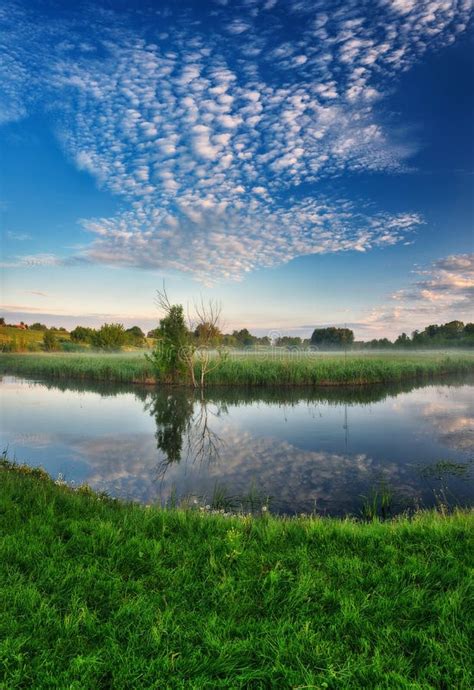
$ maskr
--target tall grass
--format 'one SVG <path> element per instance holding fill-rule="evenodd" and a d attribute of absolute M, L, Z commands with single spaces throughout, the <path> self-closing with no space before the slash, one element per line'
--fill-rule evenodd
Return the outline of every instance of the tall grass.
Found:
<path fill-rule="evenodd" d="M 459 511 L 449 516 L 430 512 L 391 521 L 362 523 L 324 518 L 228 518 L 191 511 L 163 510 L 116 502 L 84 490 L 74 492 L 56 484 L 38 470 L 0 466 L 0 608 L 0 688 L 119 688 L 337 688 L 472 688 L 474 683 L 469 634 L 472 630 L 469 610 L 474 526 L 473 513 Z"/>
<path fill-rule="evenodd" d="M 206 380 L 207 384 L 220 385 L 262 386 L 283 385 L 351 385 L 398 382 L 405 380 L 422 380 L 449 374 L 474 372 L 474 355 L 466 354 L 448 355 L 431 353 L 427 354 L 361 356 L 353 355 L 344 358 L 340 356 L 315 356 L 279 358 L 246 356 L 230 357 L 209 373 Z M 141 353 L 117 354 L 61 354 L 0 354 L 0 372 L 43 378 L 69 379 L 118 382 L 151 383 L 158 381 L 151 365 Z M 198 379 L 200 374 L 198 362 L 196 368 Z"/>
<path fill-rule="evenodd" d="M 339 356 L 310 356 L 298 358 L 280 358 L 276 359 L 244 357 L 226 359 L 220 366 L 209 373 L 206 383 L 213 384 L 237 384 L 258 386 L 269 385 L 355 385 L 361 384 L 397 382 L 406 379 L 416 380 L 450 373 L 474 371 L 474 356 L 467 355 L 453 356 L 424 354 L 404 356 L 378 355 L 373 357 L 352 355 L 346 358 Z"/>
<path fill-rule="evenodd" d="M 151 366 L 146 360 L 142 353 L 112 354 L 89 353 L 85 354 L 69 353 L 56 353 L 52 354 L 0 354 L 0 372 L 5 373 L 11 373 L 22 376 L 28 376 L 49 379 L 72 379 L 76 380 L 133 383 L 147 383 L 155 381 Z"/>

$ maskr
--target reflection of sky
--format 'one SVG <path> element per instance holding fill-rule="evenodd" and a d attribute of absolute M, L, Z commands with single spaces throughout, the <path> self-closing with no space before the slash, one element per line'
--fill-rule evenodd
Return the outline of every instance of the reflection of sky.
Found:
<path fill-rule="evenodd" d="M 144 402 L 133 391 L 112 396 L 91 392 L 65 391 L 6 378 L 2 385 L 2 415 L 1 448 L 9 447 L 9 455 L 32 464 L 42 464 L 54 477 L 61 473 L 68 481 L 85 482 L 114 494 L 149 502 L 166 498 L 174 487 L 180 495 L 209 496 L 216 483 L 225 485 L 231 495 L 244 495 L 253 486 L 273 499 L 275 507 L 284 511 L 317 509 L 332 512 L 353 510 L 376 483 L 383 479 L 399 495 L 410 501 L 418 500 L 429 501 L 433 486 L 420 476 L 419 466 L 445 460 L 467 462 L 473 447 L 474 413 L 472 407 L 473 387 L 429 386 L 370 404 L 346 406 L 332 403 L 281 405 L 258 402 L 240 406 L 227 403 L 226 412 L 216 417 L 214 404 L 208 404 L 210 428 L 222 439 L 219 462 L 211 464 L 183 459 L 181 463 L 169 466 L 164 476 L 160 478 L 159 468 L 164 456 L 157 448 L 155 420 L 144 409 Z M 473 499 L 472 484 L 454 477 L 453 486 L 463 501 Z"/>

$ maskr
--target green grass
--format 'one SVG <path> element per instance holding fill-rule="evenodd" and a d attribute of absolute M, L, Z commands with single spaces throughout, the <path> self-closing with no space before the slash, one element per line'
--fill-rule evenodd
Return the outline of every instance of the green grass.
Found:
<path fill-rule="evenodd" d="M 11 373 L 22 376 L 31 376 L 39 378 L 64 379 L 72 379 L 88 381 L 143 383 L 154 381 L 151 365 L 146 360 L 142 352 L 132 352 L 134 353 L 112 354 L 88 353 L 84 354 L 68 353 L 38 354 L 0 354 L 0 372 L 5 373 Z"/>
<path fill-rule="evenodd" d="M 273 360 L 269 358 L 230 358 L 222 363 L 220 367 L 209 373 L 207 380 L 208 384 L 278 385 L 347 385 L 397 382 L 406 379 L 423 379 L 450 373 L 474 371 L 474 357 L 469 355 L 457 355 L 453 356 L 425 354 L 417 355 L 388 355 L 350 355 L 346 358 L 342 356 L 319 355 L 299 358 L 278 358 Z"/>
<path fill-rule="evenodd" d="M 405 380 L 425 380 L 439 376 L 458 373 L 465 374 L 474 372 L 474 354 L 424 354 L 349 355 L 347 359 L 340 355 L 318 355 L 296 358 L 246 355 L 230 357 L 209 373 L 206 383 L 216 385 L 244 385 L 248 386 L 281 385 L 350 385 L 397 382 Z M 71 379 L 97 381 L 145 383 L 156 382 L 152 368 L 141 352 L 123 354 L 66 353 L 56 354 L 0 354 L 0 372 L 40 378 Z M 199 365 L 195 365 L 197 370 L 199 375 Z"/>
<path fill-rule="evenodd" d="M 73 491 L 52 482 L 44 473 L 4 462 L 0 469 L 1 580 L 0 585 L 0 688 L 118 689 L 145 688 L 279 688 L 407 688 L 473 688 L 474 680 L 470 652 L 474 515 L 464 510 L 448 515 L 426 512 L 392 521 L 364 523 L 323 518 L 231 518 L 192 511 L 162 510 L 119 503 L 86 491 Z"/>
<path fill-rule="evenodd" d="M 44 331 L 32 330 L 23 330 L 10 326 L 0 326 L 0 351 L 6 346 L 13 346 L 20 351 L 28 351 L 26 350 L 36 351 L 41 349 L 43 344 Z M 70 341 L 70 334 L 65 331 L 54 330 L 53 332 L 57 338 L 66 341 Z"/>

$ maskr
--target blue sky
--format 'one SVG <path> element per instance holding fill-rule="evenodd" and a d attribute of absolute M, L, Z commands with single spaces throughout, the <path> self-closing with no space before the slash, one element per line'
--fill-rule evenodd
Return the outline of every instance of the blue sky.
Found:
<path fill-rule="evenodd" d="M 157 318 L 153 292 L 165 282 L 172 300 L 189 304 L 201 296 L 221 300 L 227 329 L 245 326 L 261 334 L 271 331 L 308 335 L 316 324 L 349 324 L 360 338 L 390 335 L 454 318 L 470 320 L 470 298 L 473 293 L 473 45 L 471 0 L 208 0 L 178 2 L 94 3 L 6 2 L 0 10 L 2 92 L 0 96 L 2 276 L 3 312 L 8 321 L 39 319 L 51 325 L 99 324 L 107 319 L 151 328 Z"/>

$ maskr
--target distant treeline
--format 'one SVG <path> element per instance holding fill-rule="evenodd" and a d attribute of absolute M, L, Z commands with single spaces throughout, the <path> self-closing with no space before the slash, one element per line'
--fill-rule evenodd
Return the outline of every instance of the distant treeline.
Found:
<path fill-rule="evenodd" d="M 258 338 L 245 329 L 221 336 L 222 345 L 240 348 L 249 348 L 257 346 L 274 346 L 289 349 L 348 349 L 355 350 L 368 349 L 417 348 L 474 347 L 474 323 L 465 324 L 461 321 L 455 320 L 442 325 L 430 325 L 421 331 L 415 329 L 409 337 L 405 332 L 392 341 L 387 338 L 373 339 L 369 341 L 355 341 L 353 331 L 348 328 L 327 327 L 315 329 L 309 339 L 303 339 L 297 336 L 282 336 L 271 341 L 268 336 Z M 152 332 L 148 334 L 153 338 Z"/>
<path fill-rule="evenodd" d="M 386 338 L 376 339 L 366 342 L 358 342 L 354 343 L 355 347 L 374 349 L 407 348 L 428 348 L 465 347 L 474 347 L 474 323 L 469 323 L 465 324 L 461 321 L 456 320 L 440 325 L 435 324 L 427 326 L 423 331 L 415 330 L 409 337 L 405 332 L 398 336 L 393 342 Z"/>
<path fill-rule="evenodd" d="M 315 329 L 310 338 L 306 339 L 296 336 L 282 336 L 272 339 L 268 336 L 259 337 L 253 334 L 247 329 L 235 330 L 229 334 L 223 333 L 215 326 L 208 323 L 201 323 L 192 331 L 188 331 L 190 339 L 197 343 L 206 342 L 218 347 L 252 350 L 273 346 L 289 350 L 335 350 L 346 349 L 350 350 L 381 349 L 408 349 L 461 347 L 468 348 L 474 347 L 474 323 L 465 324 L 457 319 L 441 325 L 433 324 L 420 331 L 416 330 L 409 335 L 402 333 L 393 341 L 387 338 L 373 339 L 369 341 L 355 341 L 353 331 L 348 328 L 328 327 Z M 19 333 L 26 331 L 43 332 L 41 347 L 48 351 L 59 349 L 66 350 L 84 347 L 108 351 L 119 350 L 124 347 L 148 347 L 147 338 L 161 339 L 160 328 L 150 330 L 146 335 L 138 325 L 127 329 L 120 323 L 103 324 L 99 329 L 82 326 L 78 326 L 69 333 L 63 328 L 49 327 L 38 322 L 28 325 L 23 322 L 9 325 L 0 316 L 0 325 L 9 329 L 16 328 Z M 7 343 L 3 343 L 2 350 L 13 351 L 24 348 L 9 348 Z M 40 343 L 30 343 L 28 349 L 38 349 Z"/>
<path fill-rule="evenodd" d="M 373 339 L 369 341 L 355 341 L 353 330 L 346 328 L 340 328 L 332 327 L 315 329 L 310 339 L 305 340 L 298 337 L 285 336 L 277 339 L 275 345 L 292 349 L 300 348 L 327 349 L 349 349 L 353 350 L 374 349 L 388 349 L 403 348 L 407 349 L 459 347 L 474 347 L 474 323 L 465 324 L 461 321 L 455 320 L 442 325 L 430 325 L 421 331 L 415 329 L 409 337 L 405 332 L 392 341 L 387 338 Z"/>
<path fill-rule="evenodd" d="M 41 351 L 52 352 L 58 351 L 71 352 L 86 350 L 91 348 L 104 351 L 117 351 L 123 348 L 141 348 L 147 346 L 145 335 L 137 325 L 127 329 L 123 325 L 118 323 L 104 324 L 97 329 L 82 326 L 78 326 L 69 333 L 65 328 L 49 327 L 39 322 L 29 325 L 23 322 L 15 324 L 6 324 L 4 318 L 0 317 L 0 351 L 7 352 L 37 352 Z"/>

